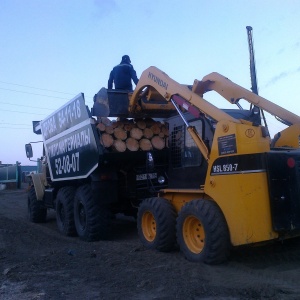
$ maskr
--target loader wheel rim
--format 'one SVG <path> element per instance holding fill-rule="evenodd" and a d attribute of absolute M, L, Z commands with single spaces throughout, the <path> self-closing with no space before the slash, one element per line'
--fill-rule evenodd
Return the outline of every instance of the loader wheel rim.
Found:
<path fill-rule="evenodd" d="M 188 216 L 184 221 L 182 229 L 183 231 L 183 237 L 186 245 L 190 251 L 196 254 L 198 254 L 202 252 L 204 248 L 205 244 L 205 231 L 203 225 L 199 219 L 194 216 Z"/>
<path fill-rule="evenodd" d="M 143 234 L 145 238 L 148 242 L 152 242 L 155 240 L 156 236 L 156 222 L 154 216 L 150 211 L 145 211 L 142 217 L 142 228 Z"/>

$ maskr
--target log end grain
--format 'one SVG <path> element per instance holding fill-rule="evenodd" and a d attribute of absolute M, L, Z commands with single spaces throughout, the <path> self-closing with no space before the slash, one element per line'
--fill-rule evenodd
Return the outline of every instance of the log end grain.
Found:
<path fill-rule="evenodd" d="M 141 129 L 137 128 L 132 128 L 130 132 L 130 137 L 135 138 L 133 139 L 139 140 L 141 139 L 143 135 L 143 131 Z"/>
<path fill-rule="evenodd" d="M 125 152 L 126 150 L 126 146 L 125 142 L 119 139 L 116 139 L 113 143 L 113 148 L 118 152 Z"/>
<path fill-rule="evenodd" d="M 105 133 L 103 133 L 100 138 L 100 142 L 104 147 L 108 148 L 112 146 L 114 142 L 114 141 L 113 137 L 109 134 Z"/>
<path fill-rule="evenodd" d="M 148 139 L 143 138 L 143 140 L 142 138 L 139 142 L 140 149 L 143 151 L 149 151 L 153 149 L 151 141 Z"/>
<path fill-rule="evenodd" d="M 151 143 L 154 149 L 160 150 L 164 149 L 165 145 L 165 142 L 163 138 L 162 140 L 162 138 L 158 136 L 154 136 L 151 140 Z"/>
<path fill-rule="evenodd" d="M 129 151 L 138 151 L 139 149 L 139 142 L 136 140 L 132 138 L 128 138 L 126 141 L 126 146 Z"/>

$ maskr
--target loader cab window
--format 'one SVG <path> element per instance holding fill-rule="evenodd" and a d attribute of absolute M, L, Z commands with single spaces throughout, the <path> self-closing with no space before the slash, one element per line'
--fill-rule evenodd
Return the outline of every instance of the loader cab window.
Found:
<path fill-rule="evenodd" d="M 171 161 L 173 168 L 200 166 L 203 158 L 201 153 L 194 141 L 186 129 L 186 125 L 178 125 L 174 124 L 172 131 L 171 138 Z M 190 125 L 195 127 L 197 131 L 201 137 L 203 130 L 203 121 L 201 120 L 189 121 Z"/>

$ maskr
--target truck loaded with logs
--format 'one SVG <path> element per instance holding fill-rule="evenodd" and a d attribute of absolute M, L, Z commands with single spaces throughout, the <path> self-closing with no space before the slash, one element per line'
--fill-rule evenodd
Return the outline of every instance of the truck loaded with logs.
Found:
<path fill-rule="evenodd" d="M 47 209 L 55 209 L 58 229 L 63 234 L 69 236 L 77 235 L 84 240 L 91 241 L 110 238 L 111 221 L 114 214 L 120 213 L 131 216 L 136 216 L 137 208 L 139 204 L 143 199 L 155 196 L 161 188 L 167 187 L 168 181 L 167 173 L 168 163 L 168 124 L 162 121 L 162 118 L 155 118 L 155 114 L 147 118 L 137 114 L 133 115 L 119 112 L 124 105 L 124 96 L 128 98 L 128 91 L 105 91 L 107 97 L 110 92 L 113 96 L 112 102 L 118 111 L 111 110 L 103 116 L 95 116 L 85 104 L 84 94 L 80 94 L 40 122 L 34 122 L 33 130 L 37 134 L 42 134 L 44 146 L 43 165 L 43 172 L 36 174 L 32 174 L 32 184 L 28 196 L 28 209 L 29 219 L 33 222 L 45 222 L 47 215 Z M 29 158 L 33 157 L 31 144 L 26 144 L 26 154 Z"/>

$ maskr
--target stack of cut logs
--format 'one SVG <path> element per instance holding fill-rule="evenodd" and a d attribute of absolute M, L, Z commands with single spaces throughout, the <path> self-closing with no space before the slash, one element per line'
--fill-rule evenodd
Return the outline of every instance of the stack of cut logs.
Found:
<path fill-rule="evenodd" d="M 167 138 L 169 134 L 168 127 L 163 123 L 149 118 L 141 119 L 119 119 L 112 121 L 107 118 L 102 117 L 97 119 L 98 122 L 97 127 L 100 132 L 100 143 L 105 147 L 117 152 L 134 151 L 142 150 L 143 151 L 148 151 L 154 149 L 161 150 L 167 146 Z"/>

